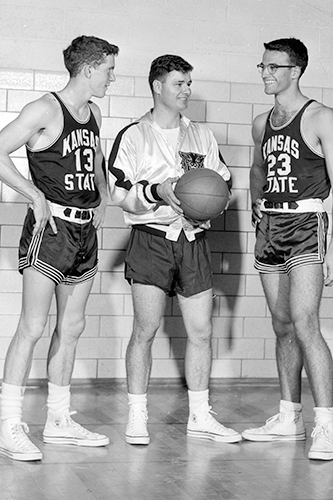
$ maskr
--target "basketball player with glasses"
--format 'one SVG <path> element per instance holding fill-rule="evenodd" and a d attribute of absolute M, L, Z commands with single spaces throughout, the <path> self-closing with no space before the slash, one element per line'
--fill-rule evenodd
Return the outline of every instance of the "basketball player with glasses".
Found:
<path fill-rule="evenodd" d="M 131 283 L 134 312 L 133 332 L 127 349 L 126 358 L 129 416 L 126 432 L 126 441 L 131 444 L 149 444 L 150 438 L 147 427 L 147 392 L 152 363 L 152 345 L 163 316 L 167 294 L 176 294 L 181 311 L 187 335 L 187 345 L 185 359 L 185 373 L 188 389 L 190 413 L 187 426 L 187 433 L 190 437 L 226 442 L 237 442 L 242 439 L 239 433 L 222 425 L 212 416 L 209 404 L 209 383 L 212 355 L 211 349 L 213 296 L 210 254 L 205 232 L 209 222 L 197 224 L 185 219 L 173 190 L 177 180 L 185 171 L 195 168 L 210 168 L 218 172 L 226 181 L 230 181 L 230 174 L 224 163 L 220 161 L 218 146 L 212 133 L 206 125 L 192 122 L 181 113 L 187 108 L 191 90 L 193 67 L 181 57 L 174 55 L 163 55 L 153 61 L 150 68 L 149 81 L 154 103 L 153 109 L 121 131 L 115 141 L 109 160 L 109 175 L 111 199 L 124 210 L 125 221 L 132 229 L 125 261 L 125 277 Z"/>
<path fill-rule="evenodd" d="M 22 406 L 25 388 L 31 367 L 34 349 L 46 326 L 53 296 L 56 296 L 56 322 L 49 349 L 47 363 L 48 388 L 47 407 L 47 419 L 43 434 L 44 443 L 93 447 L 105 446 L 110 442 L 108 437 L 85 429 L 71 418 L 70 403 L 70 385 L 78 340 L 85 327 L 85 309 L 97 269 L 97 231 L 103 223 L 108 198 L 99 133 L 101 122 L 101 113 L 98 106 L 89 100 L 93 97 L 103 98 L 108 87 L 114 80 L 115 57 L 118 53 L 118 47 L 96 37 L 81 36 L 75 39 L 63 53 L 65 65 L 71 77 L 63 90 L 46 94 L 25 106 L 17 118 L 0 132 L 0 180 L 30 200 L 30 205 L 24 223 L 19 249 L 19 269 L 23 276 L 23 294 L 21 314 L 16 332 L 10 344 L 5 361 L 1 400 L 0 455 L 16 460 L 27 461 L 42 460 L 42 452 L 27 436 L 28 427 L 22 420 Z M 31 181 L 22 176 L 10 158 L 10 154 L 26 144 Z"/>
<path fill-rule="evenodd" d="M 314 401 L 315 425 L 312 435 L 313 440 L 308 455 L 310 459 L 333 460 L 333 378 L 332 355 L 320 331 L 319 310 L 324 285 L 333 286 L 333 247 L 331 242 L 326 252 L 326 239 L 328 227 L 328 218 L 322 203 L 330 194 L 333 177 L 333 110 L 306 96 L 300 90 L 299 81 L 308 64 L 308 50 L 300 40 L 288 38 L 264 43 L 265 50 L 258 68 L 263 79 L 265 94 L 275 96 L 275 105 L 271 110 L 256 117 L 253 123 L 254 157 L 250 175 L 250 187 L 253 210 L 252 220 L 256 230 L 255 267 L 258 271 L 271 315 L 273 328 L 276 335 L 276 356 L 281 396 L 279 413 L 268 419 L 263 427 L 246 429 L 242 434 L 245 439 L 253 441 L 294 441 L 306 439 L 306 430 L 302 413 L 301 390 L 302 368 L 306 371 Z"/>

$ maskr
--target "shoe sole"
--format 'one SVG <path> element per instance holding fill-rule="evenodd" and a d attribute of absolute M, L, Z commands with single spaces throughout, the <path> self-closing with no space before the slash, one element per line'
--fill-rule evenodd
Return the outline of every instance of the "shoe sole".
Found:
<path fill-rule="evenodd" d="M 47 444 L 66 445 L 71 445 L 89 447 L 98 447 L 107 446 L 110 442 L 109 438 L 107 437 L 97 440 L 86 440 L 70 437 L 58 436 L 60 437 L 55 437 L 43 435 L 43 442 Z"/>
<path fill-rule="evenodd" d="M 241 434 L 237 434 L 228 436 L 223 436 L 206 432 L 199 431 L 195 431 L 187 429 L 187 436 L 193 438 L 204 440 L 210 440 L 218 442 L 230 443 L 234 443 L 242 441 L 242 437 Z"/>
<path fill-rule="evenodd" d="M 125 437 L 126 443 L 131 444 L 144 445 L 148 445 L 150 442 L 150 437 L 148 436 L 132 436 L 126 435 Z"/>
<path fill-rule="evenodd" d="M 309 451 L 308 456 L 309 459 L 316 460 L 333 460 L 333 452 L 326 453 L 324 452 L 313 452 Z"/>
<path fill-rule="evenodd" d="M 264 435 L 258 434 L 249 434 L 243 431 L 242 435 L 243 439 L 255 442 L 263 442 L 284 441 L 298 441 L 305 440 L 306 438 L 306 433 L 299 434 L 295 435 L 272 435 L 266 434 L 268 435 L 262 434 Z"/>
<path fill-rule="evenodd" d="M 0 448 L 0 455 L 1 455 L 7 458 L 18 461 L 41 461 L 43 456 L 41 452 L 31 453 L 24 453 L 26 454 L 11 452 L 9 450 L 2 448 Z"/>

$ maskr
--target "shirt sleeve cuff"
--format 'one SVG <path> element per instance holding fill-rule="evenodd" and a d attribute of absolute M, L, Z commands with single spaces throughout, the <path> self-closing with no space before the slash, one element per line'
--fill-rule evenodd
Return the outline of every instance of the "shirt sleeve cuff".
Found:
<path fill-rule="evenodd" d="M 147 201 L 151 203 L 155 203 L 159 201 L 162 201 L 162 198 L 157 194 L 157 190 L 158 184 L 147 184 L 144 188 L 143 192 L 145 197 Z"/>

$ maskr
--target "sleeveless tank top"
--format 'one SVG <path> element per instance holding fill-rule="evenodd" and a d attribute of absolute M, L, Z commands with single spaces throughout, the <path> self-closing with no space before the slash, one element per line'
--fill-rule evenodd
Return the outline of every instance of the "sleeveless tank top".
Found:
<path fill-rule="evenodd" d="M 33 150 L 26 145 L 27 156 L 32 179 L 37 188 L 43 192 L 47 200 L 65 206 L 71 206 L 81 208 L 94 208 L 100 204 L 100 196 L 94 182 L 96 149 L 99 143 L 99 127 L 89 105 L 89 117 L 83 122 L 77 121 L 56 92 L 51 92 L 60 104 L 63 115 L 63 128 L 53 143 L 43 149 Z"/>
<path fill-rule="evenodd" d="M 264 191 L 264 198 L 269 201 L 276 202 L 294 201 L 312 198 L 318 198 L 323 200 L 328 197 L 331 187 L 324 156 L 316 151 L 304 140 L 301 130 L 301 120 L 306 108 L 315 100 L 309 100 L 292 119 L 282 126 L 276 127 L 272 125 L 271 119 L 274 108 L 269 113 L 262 142 L 262 151 L 267 182 Z"/>

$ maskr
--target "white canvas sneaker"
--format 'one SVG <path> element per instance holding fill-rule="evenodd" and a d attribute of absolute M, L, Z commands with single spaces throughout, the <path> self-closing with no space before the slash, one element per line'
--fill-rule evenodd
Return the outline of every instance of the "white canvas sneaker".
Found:
<path fill-rule="evenodd" d="M 128 422 L 126 429 L 126 442 L 130 444 L 135 444 L 148 445 L 150 441 L 149 434 L 147 429 L 148 413 L 146 406 L 146 404 L 134 404 L 130 406 Z"/>
<path fill-rule="evenodd" d="M 241 434 L 232 429 L 227 428 L 217 421 L 212 415 L 213 412 L 210 406 L 206 408 L 202 408 L 194 412 L 190 412 L 187 427 L 187 435 L 190 437 L 228 443 L 234 443 L 242 440 Z"/>
<path fill-rule="evenodd" d="M 250 428 L 243 431 L 242 435 L 245 440 L 265 442 L 274 441 L 291 441 L 306 440 L 306 431 L 303 419 L 302 412 L 298 411 L 294 412 L 282 412 L 268 419 L 265 425 L 257 428 Z"/>
<path fill-rule="evenodd" d="M 20 421 L 18 422 L 7 419 L 2 421 L 0 436 L 0 455 L 4 456 L 13 460 L 24 461 L 37 461 L 42 459 L 42 453 L 30 440 L 27 435 L 29 431 L 27 424 Z"/>
<path fill-rule="evenodd" d="M 317 423 L 311 435 L 313 439 L 313 443 L 309 450 L 308 457 L 309 459 L 322 460 L 333 460 L 333 427 L 332 423 Z"/>
<path fill-rule="evenodd" d="M 92 432 L 82 426 L 78 423 L 72 420 L 71 416 L 77 412 L 73 411 L 60 415 L 53 415 L 49 412 L 46 424 L 43 433 L 43 442 L 50 444 L 73 445 L 91 447 L 99 447 L 108 445 L 110 441 L 108 437 L 104 435 Z"/>

